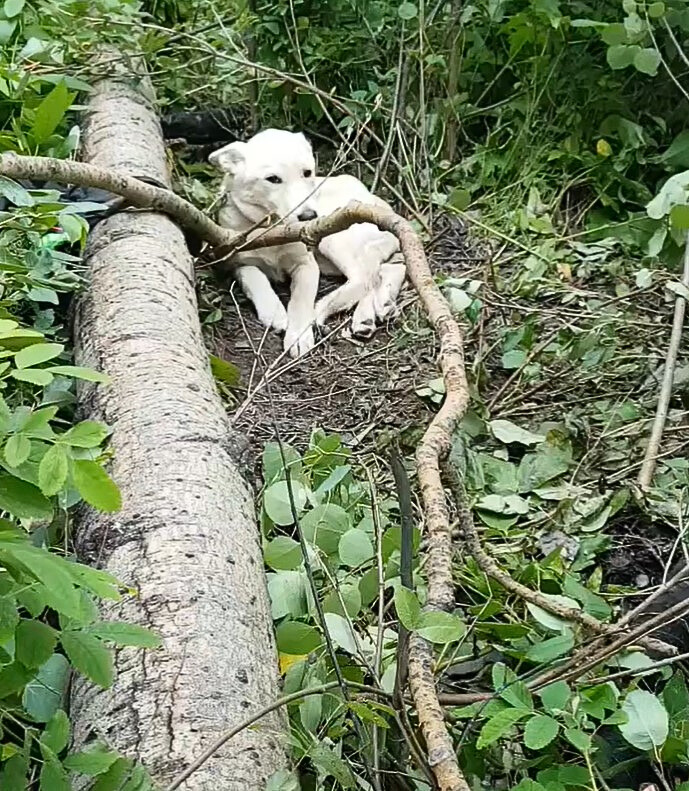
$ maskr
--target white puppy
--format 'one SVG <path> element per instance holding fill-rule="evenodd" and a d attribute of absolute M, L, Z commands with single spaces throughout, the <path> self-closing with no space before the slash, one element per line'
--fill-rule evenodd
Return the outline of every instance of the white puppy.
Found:
<path fill-rule="evenodd" d="M 405 276 L 405 270 L 397 238 L 369 223 L 360 223 L 323 239 L 314 254 L 302 242 L 238 253 L 236 276 L 247 296 L 255 306 L 260 321 L 267 327 L 285 332 L 284 347 L 293 356 L 299 356 L 314 347 L 313 322 L 323 325 L 331 315 L 356 306 L 352 322 L 353 333 L 368 336 L 374 331 L 376 319 L 383 320 L 392 314 Z M 282 219 L 305 221 L 327 215 L 353 201 L 389 208 L 385 202 L 371 194 L 359 180 L 351 176 L 316 178 L 313 150 L 303 134 L 267 128 L 246 142 L 234 142 L 211 154 L 209 162 L 224 172 L 219 222 L 222 226 L 238 232 L 247 230 L 272 213 Z M 320 272 L 327 274 L 342 273 L 348 281 L 315 304 Z M 291 277 L 291 297 L 286 311 L 269 281 L 282 281 Z"/>

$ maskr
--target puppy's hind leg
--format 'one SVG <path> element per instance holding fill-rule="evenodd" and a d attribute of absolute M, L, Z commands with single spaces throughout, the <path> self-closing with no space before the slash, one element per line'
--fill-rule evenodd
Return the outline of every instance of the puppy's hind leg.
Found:
<path fill-rule="evenodd" d="M 275 292 L 268 278 L 258 267 L 247 265 L 238 267 L 235 275 L 248 299 L 253 303 L 260 321 L 265 327 L 282 332 L 286 330 L 288 321 L 286 309 Z"/>

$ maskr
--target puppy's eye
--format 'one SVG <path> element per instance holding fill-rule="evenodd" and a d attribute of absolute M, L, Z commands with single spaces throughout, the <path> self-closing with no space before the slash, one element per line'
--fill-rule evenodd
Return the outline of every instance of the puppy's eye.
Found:
<path fill-rule="evenodd" d="M 271 176 L 266 177 L 266 181 L 267 181 L 273 184 L 278 184 L 282 183 L 282 179 L 279 176 L 273 175 Z"/>
<path fill-rule="evenodd" d="M 304 170 L 303 172 L 303 176 L 306 178 L 311 178 L 313 174 L 312 170 Z"/>

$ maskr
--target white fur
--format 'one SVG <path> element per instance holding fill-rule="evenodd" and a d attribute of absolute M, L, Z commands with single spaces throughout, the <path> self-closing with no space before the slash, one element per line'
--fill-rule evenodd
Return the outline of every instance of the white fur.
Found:
<path fill-rule="evenodd" d="M 352 323 L 353 333 L 368 336 L 375 330 L 376 319 L 383 320 L 392 314 L 406 274 L 396 237 L 369 223 L 359 223 L 343 231 L 324 238 L 318 245 L 315 257 L 302 242 L 242 252 L 236 256 L 237 278 L 264 326 L 285 332 L 284 346 L 294 357 L 305 353 L 314 346 L 313 322 L 323 325 L 334 314 L 355 307 Z M 358 179 L 347 175 L 316 179 L 313 150 L 303 134 L 268 128 L 246 142 L 234 142 L 211 154 L 209 161 L 225 173 L 222 185 L 222 205 L 218 215 L 220 224 L 234 231 L 244 231 L 272 213 L 282 219 L 305 220 L 327 215 L 353 201 L 389 208 L 385 202 L 373 195 Z M 327 274 L 340 273 L 346 277 L 346 283 L 315 304 L 320 270 Z M 291 296 L 286 311 L 269 282 L 282 280 L 291 278 Z"/>

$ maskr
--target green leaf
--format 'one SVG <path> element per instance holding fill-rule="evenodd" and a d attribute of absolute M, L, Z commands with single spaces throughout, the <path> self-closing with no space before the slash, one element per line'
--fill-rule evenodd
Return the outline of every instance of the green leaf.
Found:
<path fill-rule="evenodd" d="M 109 428 L 102 423 L 94 421 L 82 421 L 60 436 L 60 440 L 68 445 L 75 447 L 88 448 L 98 447 L 106 438 L 109 432 Z"/>
<path fill-rule="evenodd" d="M 34 122 L 31 131 L 33 138 L 39 144 L 45 142 L 55 131 L 62 120 L 67 110 L 72 104 L 73 96 L 67 89 L 65 82 L 61 81 L 41 102 L 35 110 Z"/>
<path fill-rule="evenodd" d="M 608 48 L 606 57 L 608 65 L 614 70 L 618 70 L 626 68 L 634 63 L 635 56 L 640 51 L 640 47 L 634 45 L 618 44 Z"/>
<path fill-rule="evenodd" d="M 281 480 L 269 485 L 264 493 L 263 506 L 268 516 L 276 525 L 285 526 L 293 524 L 295 520 L 292 509 L 287 481 Z M 292 478 L 291 487 L 296 514 L 300 515 L 307 503 L 307 493 L 302 483 L 298 480 Z"/>
<path fill-rule="evenodd" d="M 327 594 L 323 602 L 324 611 L 329 612 L 335 612 L 341 615 L 347 615 L 351 618 L 355 618 L 358 614 L 362 605 L 362 597 L 358 585 L 354 583 L 344 583 L 339 586 L 339 591 L 332 591 Z"/>
<path fill-rule="evenodd" d="M 69 468 L 68 458 L 64 447 L 60 444 L 55 444 L 49 448 L 41 460 L 38 469 L 38 479 L 41 490 L 45 495 L 50 496 L 57 494 L 64 486 L 67 479 Z"/>
<path fill-rule="evenodd" d="M 15 369 L 10 371 L 10 374 L 14 379 L 45 387 L 53 381 L 53 374 L 44 369 Z"/>
<path fill-rule="evenodd" d="M 398 16 L 402 19 L 406 21 L 413 19 L 418 15 L 418 9 L 416 5 L 410 2 L 403 2 L 398 8 Z"/>
<path fill-rule="evenodd" d="M 564 711 L 571 697 L 571 691 L 568 684 L 562 680 L 548 685 L 537 693 L 541 698 L 544 708 L 549 712 Z"/>
<path fill-rule="evenodd" d="M 500 441 L 506 444 L 515 443 L 526 445 L 533 445 L 545 441 L 545 435 L 534 433 L 520 427 L 508 420 L 493 420 L 488 423 L 493 435 Z"/>
<path fill-rule="evenodd" d="M 569 626 L 569 622 L 549 612 L 534 604 L 527 602 L 526 605 L 528 610 L 538 623 L 547 628 L 554 631 L 562 632 Z M 552 594 L 546 594 L 541 591 L 540 595 L 558 605 L 575 610 L 581 610 L 579 603 L 568 597 Z"/>
<path fill-rule="evenodd" d="M 500 662 L 493 665 L 492 672 L 492 679 L 494 688 L 500 697 L 511 705 L 517 708 L 525 708 L 529 710 L 533 710 L 533 703 L 531 694 L 525 685 L 510 668 Z"/>
<path fill-rule="evenodd" d="M 40 791 L 72 791 L 72 787 L 65 770 L 56 757 L 52 756 L 48 757 L 44 756 L 44 760 L 40 775 Z"/>
<path fill-rule="evenodd" d="M 324 614 L 325 619 L 328 631 L 335 645 L 350 654 L 355 655 L 359 652 L 356 636 L 349 621 L 338 613 L 329 612 Z"/>
<path fill-rule="evenodd" d="M 404 627 L 410 631 L 414 631 L 419 626 L 421 619 L 421 606 L 414 592 L 400 585 L 395 589 L 394 599 L 397 616 Z"/>
<path fill-rule="evenodd" d="M 6 198 L 18 207 L 28 207 L 34 205 L 34 199 L 26 189 L 14 181 L 4 176 L 0 176 L 0 195 Z M 2 43 L 2 37 L 0 34 L 0 43 Z"/>
<path fill-rule="evenodd" d="M 50 750 L 57 755 L 64 750 L 69 741 L 70 731 L 70 724 L 69 719 L 66 714 L 62 709 L 58 709 L 48 723 L 40 739 L 41 744 L 45 746 Z"/>
<path fill-rule="evenodd" d="M 300 791 L 300 784 L 298 778 L 294 773 L 284 769 L 280 769 L 269 777 L 266 786 L 265 791 Z"/>
<path fill-rule="evenodd" d="M 17 20 L 8 20 L 0 19 L 0 44 L 6 44 L 12 36 L 17 26 Z"/>
<path fill-rule="evenodd" d="M 54 654 L 39 670 L 35 678 L 26 685 L 22 697 L 22 705 L 26 712 L 37 722 L 46 722 L 50 720 L 59 707 L 64 696 L 70 674 L 70 669 L 67 659 L 61 654 Z"/>
<path fill-rule="evenodd" d="M 678 723 L 684 721 L 689 721 L 689 690 L 685 681 L 680 671 L 676 671 L 675 673 L 665 686 L 662 694 L 665 707 L 672 723 Z"/>
<path fill-rule="evenodd" d="M 584 755 L 590 753 L 592 747 L 591 736 L 587 733 L 577 728 L 567 728 L 564 732 L 566 739 L 580 752 Z"/>
<path fill-rule="evenodd" d="M 287 616 L 297 618 L 308 614 L 307 589 L 307 580 L 305 572 L 289 571 L 282 571 L 276 574 L 268 574 L 268 589 L 271 601 L 271 612 L 274 620 Z"/>
<path fill-rule="evenodd" d="M 287 536 L 278 536 L 268 543 L 264 552 L 264 558 L 267 565 L 276 570 L 286 570 L 297 569 L 300 565 L 302 561 L 302 553 L 300 544 L 293 539 Z"/>
<path fill-rule="evenodd" d="M 650 692 L 643 690 L 634 690 L 627 695 L 622 708 L 628 719 L 627 723 L 618 726 L 623 737 L 637 749 L 646 751 L 662 747 L 668 737 L 669 729 L 669 720 L 667 711 L 659 699 Z"/>
<path fill-rule="evenodd" d="M 27 368 L 55 358 L 61 354 L 64 350 L 64 345 L 55 343 L 39 343 L 27 347 L 19 351 L 15 355 L 15 363 L 18 368 Z"/>
<path fill-rule="evenodd" d="M 210 364 L 212 373 L 214 378 L 226 384 L 230 387 L 234 387 L 238 386 L 241 379 L 239 367 L 210 353 Z"/>
<path fill-rule="evenodd" d="M 457 187 L 449 194 L 447 201 L 447 205 L 458 211 L 465 211 L 471 203 L 471 193 L 466 189 L 461 187 Z"/>
<path fill-rule="evenodd" d="M 13 434 L 8 440 L 4 449 L 4 457 L 10 467 L 17 467 L 24 463 L 28 458 L 31 452 L 31 443 L 29 439 L 22 434 Z"/>
<path fill-rule="evenodd" d="M 51 594 L 49 603 L 52 608 L 71 617 L 79 617 L 81 610 L 80 596 L 74 586 L 67 569 L 71 564 L 57 556 L 48 553 L 43 549 L 39 549 L 32 546 L 17 546 L 13 545 L 4 547 L 2 555 L 12 561 L 18 562 L 42 583 Z"/>
<path fill-rule="evenodd" d="M 82 674 L 95 683 L 104 688 L 110 688 L 114 677 L 113 659 L 111 651 L 98 639 L 92 635 L 81 631 L 63 631 L 61 635 L 61 643 L 72 665 Z"/>
<path fill-rule="evenodd" d="M 635 68 L 642 73 L 652 76 L 656 76 L 661 60 L 660 53 L 654 48 L 643 48 L 635 53 L 633 61 Z"/>
<path fill-rule="evenodd" d="M 351 568 L 359 566 L 365 563 L 373 557 L 374 553 L 373 545 L 367 533 L 363 530 L 356 528 L 352 528 L 343 534 L 339 542 L 338 551 L 339 557 L 343 564 Z"/>
<path fill-rule="evenodd" d="M 348 513 L 340 506 L 332 503 L 317 506 L 305 514 L 301 521 L 301 526 L 305 540 L 317 546 L 328 556 L 337 553 L 341 536 L 351 528 L 351 519 Z"/>
<path fill-rule="evenodd" d="M 324 743 L 318 742 L 309 749 L 309 755 L 314 766 L 322 778 L 331 776 L 345 789 L 356 788 L 356 780 L 349 766 L 336 754 L 334 750 Z"/>
<path fill-rule="evenodd" d="M 8 641 L 14 634 L 17 625 L 19 621 L 19 617 L 16 600 L 12 597 L 3 595 L 0 599 L 0 645 Z"/>
<path fill-rule="evenodd" d="M 322 639 L 320 634 L 316 628 L 298 621 L 283 621 L 278 626 L 276 630 L 276 638 L 278 650 L 282 653 L 294 655 L 300 655 L 307 654 L 317 649 L 322 643 Z"/>
<path fill-rule="evenodd" d="M 662 17 L 665 13 L 665 3 L 660 1 L 651 3 L 648 7 L 648 13 L 649 17 L 654 19 Z"/>
<path fill-rule="evenodd" d="M 85 630 L 90 634 L 103 640 L 112 642 L 119 646 L 130 646 L 153 649 L 158 648 L 162 645 L 161 639 L 149 629 L 140 625 L 117 621 L 103 621 L 91 625 Z"/>
<path fill-rule="evenodd" d="M 532 710 L 521 708 L 510 708 L 498 712 L 484 724 L 479 734 L 476 746 L 479 750 L 492 744 L 506 734 L 522 719 L 530 715 Z"/>
<path fill-rule="evenodd" d="M 50 520 L 53 515 L 53 506 L 43 495 L 37 487 L 27 482 L 8 474 L 0 474 L 0 509 L 7 511 L 14 516 L 23 519 Z"/>
<path fill-rule="evenodd" d="M 75 460 L 73 464 L 73 471 L 74 483 L 79 493 L 86 502 L 98 509 L 105 512 L 115 512 L 120 510 L 122 505 L 120 491 L 114 482 L 100 465 L 95 462 L 87 460 Z"/>
<path fill-rule="evenodd" d="M 685 230 L 689 229 L 689 205 L 685 204 L 677 204 L 672 207 L 670 211 L 670 222 L 673 227 L 680 230 Z"/>
<path fill-rule="evenodd" d="M 26 668 L 37 668 L 45 663 L 53 654 L 57 641 L 57 634 L 55 630 L 40 621 L 23 619 L 18 625 L 15 633 L 16 647 L 16 657 Z"/>
<path fill-rule="evenodd" d="M 530 647 L 526 654 L 526 658 L 533 662 L 547 664 L 571 651 L 574 644 L 574 638 L 572 633 L 568 631 L 567 633 L 542 641 Z"/>
<path fill-rule="evenodd" d="M 60 365 L 58 366 L 52 366 L 46 370 L 54 374 L 67 376 L 95 383 L 102 383 L 106 384 L 110 382 L 110 377 L 105 374 L 88 368 L 70 365 Z"/>
<path fill-rule="evenodd" d="M 285 465 L 283 465 L 282 456 L 280 449 L 280 444 L 276 442 L 267 442 L 264 447 L 262 457 L 262 468 L 264 483 L 268 485 L 276 480 L 286 478 L 286 473 L 285 466 L 291 473 L 293 479 L 298 478 L 301 473 L 301 468 L 302 462 L 300 454 L 293 448 L 289 445 L 283 442 L 282 445 L 285 461 Z"/>
<path fill-rule="evenodd" d="M 102 774 L 108 770 L 120 757 L 118 753 L 107 749 L 106 747 L 99 745 L 94 748 L 82 752 L 71 754 L 64 759 L 63 764 L 67 770 L 93 777 Z"/>
<path fill-rule="evenodd" d="M 527 748 L 535 750 L 539 750 L 551 743 L 556 737 L 559 731 L 559 724 L 556 720 L 549 716 L 540 714 L 531 718 L 526 724 L 524 732 L 524 743 Z"/>
<path fill-rule="evenodd" d="M 444 612 L 422 612 L 416 630 L 420 636 L 433 643 L 440 644 L 446 644 L 457 641 L 463 637 L 466 631 L 464 624 L 458 616 Z"/>

